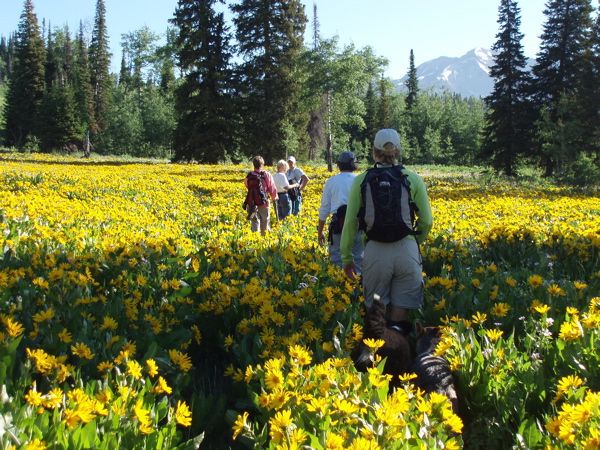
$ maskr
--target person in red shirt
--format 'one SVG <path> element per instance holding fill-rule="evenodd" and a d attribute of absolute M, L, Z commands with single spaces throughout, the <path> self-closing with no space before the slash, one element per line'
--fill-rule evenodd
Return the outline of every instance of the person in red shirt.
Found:
<path fill-rule="evenodd" d="M 276 187 L 271 174 L 264 170 L 264 159 L 260 156 L 255 156 L 252 160 L 254 170 L 247 175 L 244 181 L 245 186 L 249 190 L 249 194 L 247 198 L 249 217 L 251 221 L 251 231 L 255 232 L 260 230 L 263 235 L 270 229 L 270 202 L 277 200 L 278 196 Z M 256 193 L 251 193 L 249 189 L 256 189 L 256 187 L 252 187 L 249 179 L 258 176 L 260 181 L 260 195 L 264 195 L 264 199 L 248 202 L 248 197 L 256 197 Z"/>

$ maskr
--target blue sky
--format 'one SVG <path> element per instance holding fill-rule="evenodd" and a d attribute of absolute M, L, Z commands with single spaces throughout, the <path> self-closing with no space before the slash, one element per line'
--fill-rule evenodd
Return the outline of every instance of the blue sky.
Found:
<path fill-rule="evenodd" d="M 459 56 L 476 47 L 490 48 L 494 42 L 498 28 L 497 21 L 498 0 L 303 0 L 308 17 L 312 20 L 313 2 L 317 5 L 321 36 L 327 38 L 337 35 L 341 44 L 353 44 L 357 47 L 371 46 L 377 55 L 385 57 L 390 61 L 386 75 L 394 79 L 400 78 L 406 73 L 410 50 L 414 49 L 416 65 L 439 56 Z M 122 34 L 136 30 L 146 25 L 155 32 L 163 34 L 176 6 L 178 0 L 105 0 L 107 12 L 107 24 L 113 60 L 113 70 L 117 70 L 121 59 L 120 44 Z M 72 31 L 77 31 L 81 19 L 91 34 L 94 17 L 96 0 L 34 0 L 34 5 L 40 24 L 44 17 L 53 27 L 67 24 Z M 523 42 L 526 55 L 535 58 L 545 17 L 543 13 L 545 0 L 521 0 L 521 30 L 525 35 Z M 23 0 L 0 0 L 2 13 L 0 17 L 0 35 L 6 36 L 16 29 L 23 6 Z M 310 22 L 307 28 L 307 38 L 312 31 Z"/>

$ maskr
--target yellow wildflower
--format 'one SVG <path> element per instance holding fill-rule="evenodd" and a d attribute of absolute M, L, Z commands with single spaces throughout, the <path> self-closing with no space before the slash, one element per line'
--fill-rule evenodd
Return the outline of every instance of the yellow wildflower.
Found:
<path fill-rule="evenodd" d="M 35 438 L 27 444 L 24 448 L 26 450 L 45 450 L 48 448 L 47 447 L 44 441 L 37 438 Z"/>
<path fill-rule="evenodd" d="M 539 275 L 535 274 L 528 277 L 528 284 L 533 287 L 535 288 L 541 286 L 543 283 L 543 278 Z"/>
<path fill-rule="evenodd" d="M 158 373 L 158 367 L 154 359 L 150 359 L 146 360 L 146 369 L 150 377 L 155 377 Z"/>
<path fill-rule="evenodd" d="M 556 284 L 552 284 L 548 287 L 547 292 L 548 292 L 550 296 L 555 296 L 553 297 L 560 296 L 565 296 L 566 292 L 561 287 Z"/>
<path fill-rule="evenodd" d="M 363 342 L 371 351 L 375 351 L 385 345 L 385 341 L 381 339 L 379 339 L 365 338 L 364 340 L 363 338 Z"/>
<path fill-rule="evenodd" d="M 26 395 L 24 397 L 27 402 L 28 403 L 33 406 L 41 406 L 43 403 L 43 397 L 41 393 L 37 391 L 35 385 L 34 386 L 34 387 L 30 389 Z"/>
<path fill-rule="evenodd" d="M 171 394 L 172 392 L 172 388 L 168 386 L 168 385 L 165 379 L 161 376 L 160 375 L 154 388 L 153 390 L 155 393 L 162 394 L 162 393 L 167 394 Z"/>
<path fill-rule="evenodd" d="M 64 343 L 68 344 L 68 343 L 72 342 L 72 335 L 66 328 L 62 328 L 64 329 L 58 333 L 59 340 Z"/>
<path fill-rule="evenodd" d="M 192 422 L 191 416 L 191 412 L 185 401 L 178 401 L 177 406 L 175 411 L 175 415 L 176 423 L 185 427 L 189 427 Z"/>
<path fill-rule="evenodd" d="M 127 373 L 133 377 L 135 379 L 141 379 L 142 377 L 142 368 L 140 364 L 136 361 L 134 360 L 130 360 L 128 361 L 127 362 Z"/>
<path fill-rule="evenodd" d="M 71 346 L 71 350 L 73 354 L 80 357 L 81 358 L 90 360 L 93 359 L 94 355 L 91 350 L 85 343 L 80 342 Z"/>
<path fill-rule="evenodd" d="M 485 331 L 487 336 L 492 342 L 499 340 L 501 336 L 502 338 L 503 331 L 498 329 L 489 329 Z"/>
<path fill-rule="evenodd" d="M 500 302 L 495 304 L 494 305 L 491 310 L 491 314 L 498 317 L 505 317 L 510 309 L 510 305 L 506 303 Z"/>
<path fill-rule="evenodd" d="M 14 338 L 20 336 L 24 331 L 24 327 L 18 322 L 13 320 L 9 317 L 4 320 L 4 322 L 6 329 L 8 335 Z"/>
<path fill-rule="evenodd" d="M 177 365 L 182 372 L 187 372 L 192 368 L 191 358 L 186 354 L 174 349 L 170 349 L 168 353 L 170 358 L 173 363 Z"/>
<path fill-rule="evenodd" d="M 238 436 L 248 429 L 247 421 L 249 415 L 248 411 L 243 413 L 238 415 L 233 426 L 233 440 L 236 440 Z"/>

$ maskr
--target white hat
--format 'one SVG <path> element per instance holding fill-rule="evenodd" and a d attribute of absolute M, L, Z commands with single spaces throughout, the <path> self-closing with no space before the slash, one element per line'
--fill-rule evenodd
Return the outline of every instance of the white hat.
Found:
<path fill-rule="evenodd" d="M 288 162 L 296 163 L 296 160 L 294 156 L 289 156 L 287 159 Z"/>
<path fill-rule="evenodd" d="M 374 148 L 381 150 L 384 150 L 384 146 L 388 143 L 391 143 L 396 149 L 400 150 L 401 146 L 400 137 L 397 131 L 393 129 L 388 128 L 386 129 L 382 129 L 377 132 L 375 136 L 373 144 Z"/>

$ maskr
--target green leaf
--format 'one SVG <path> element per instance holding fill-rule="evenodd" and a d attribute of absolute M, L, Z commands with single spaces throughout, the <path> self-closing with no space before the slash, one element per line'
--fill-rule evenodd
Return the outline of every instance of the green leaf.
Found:
<path fill-rule="evenodd" d="M 197 436 L 176 447 L 177 450 L 196 450 L 202 442 L 204 438 L 204 433 L 202 433 Z"/>
<path fill-rule="evenodd" d="M 540 430 L 539 423 L 532 419 L 527 419 L 523 421 L 519 427 L 516 437 L 523 447 L 524 448 L 535 448 L 542 442 L 543 436 Z"/>
<path fill-rule="evenodd" d="M 86 448 L 93 448 L 95 443 L 96 437 L 96 421 L 94 420 L 85 425 L 82 430 L 82 445 Z"/>

